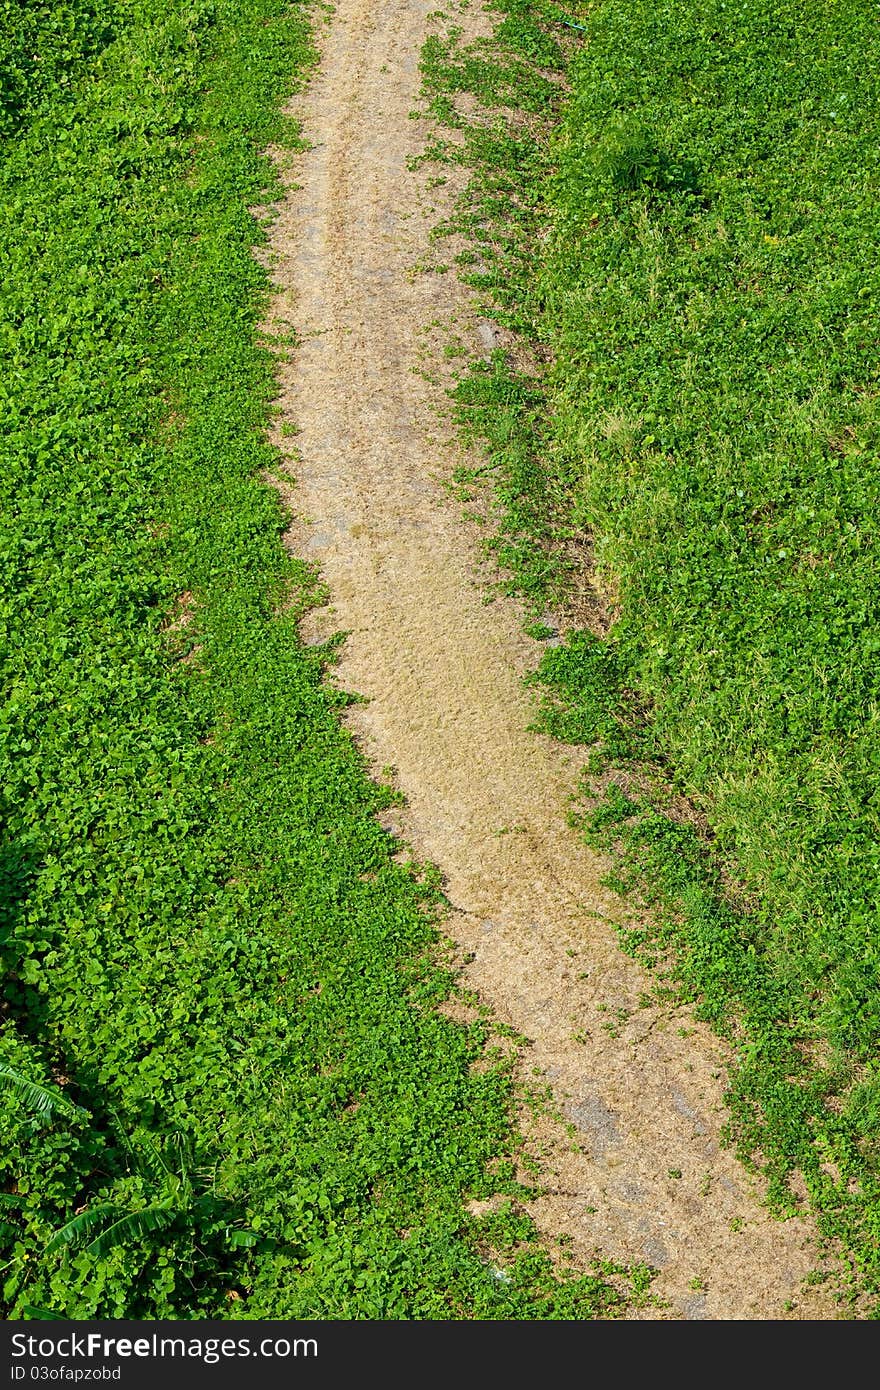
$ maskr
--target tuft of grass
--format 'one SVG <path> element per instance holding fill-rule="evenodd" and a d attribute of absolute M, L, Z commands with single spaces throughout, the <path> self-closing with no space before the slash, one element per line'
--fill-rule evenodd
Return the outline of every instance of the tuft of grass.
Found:
<path fill-rule="evenodd" d="M 628 943 L 666 966 L 738 1049 L 731 1091 L 731 1132 L 744 1156 L 761 1154 L 775 1203 L 792 1209 L 795 1174 L 803 1175 L 822 1228 L 849 1251 L 863 1288 L 879 1292 L 877 1045 L 880 1040 L 878 660 L 880 475 L 876 317 L 879 297 L 874 146 L 880 132 L 880 86 L 866 57 L 878 47 L 872 16 L 855 0 L 813 6 L 808 21 L 793 0 L 774 5 L 610 0 L 567 16 L 576 33 L 542 0 L 501 0 L 489 81 L 473 73 L 482 51 L 458 56 L 453 35 L 438 66 L 425 49 L 426 93 L 467 80 L 483 108 L 449 148 L 439 133 L 430 154 L 466 162 L 473 175 L 453 226 L 470 239 L 463 266 L 498 318 L 529 347 L 529 363 L 476 364 L 457 391 L 462 423 L 487 444 L 500 550 L 514 585 L 536 606 L 573 588 L 572 542 L 579 539 L 600 594 L 613 595 L 601 644 L 579 634 L 544 659 L 546 726 L 561 736 L 601 740 L 593 764 L 612 785 L 584 828 L 619 852 L 620 879 L 654 906 L 654 940 L 631 935 Z M 527 34 L 537 27 L 558 47 L 539 61 L 545 105 L 517 101 L 514 75 L 530 65 Z M 676 799 L 698 812 L 671 816 Z M 622 694 L 616 706 L 608 684 L 612 672 Z"/>

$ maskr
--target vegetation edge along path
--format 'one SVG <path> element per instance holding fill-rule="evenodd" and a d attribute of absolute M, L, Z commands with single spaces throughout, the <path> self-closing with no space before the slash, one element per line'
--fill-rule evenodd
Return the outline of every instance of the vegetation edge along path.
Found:
<path fill-rule="evenodd" d="M 877 86 L 857 79 L 872 23 L 860 5 L 820 6 L 805 24 L 797 7 L 606 3 L 569 12 L 531 0 L 502 0 L 493 44 L 468 48 L 445 31 L 425 45 L 422 71 L 437 130 L 429 156 L 474 173 L 462 203 L 441 233 L 466 237 L 459 268 L 480 291 L 502 349 L 467 372 L 457 391 L 461 426 L 489 452 L 458 479 L 471 510 L 494 484 L 492 550 L 507 568 L 508 586 L 533 604 L 535 634 L 553 637 L 540 615 L 550 601 L 566 610 L 568 639 L 543 659 L 544 728 L 592 749 L 581 820 L 591 841 L 618 853 L 617 884 L 651 904 L 650 924 L 623 933 L 628 950 L 665 967 L 666 982 L 735 1043 L 730 1130 L 744 1159 L 764 1168 L 778 1210 L 814 1209 L 828 1237 L 844 1244 L 870 1308 L 877 1288 L 876 929 L 876 391 L 873 163 L 866 144 L 876 123 Z"/>
<path fill-rule="evenodd" d="M 324 683 L 327 650 L 303 647 L 296 621 L 316 596 L 312 569 L 284 553 L 285 514 L 267 480 L 279 457 L 264 435 L 274 391 L 272 353 L 257 333 L 268 281 L 251 252 L 265 237 L 248 209 L 278 194 L 264 147 L 298 140 L 279 105 L 313 65 L 308 9 L 279 0 L 123 0 L 103 7 L 74 0 L 66 7 L 4 7 L 45 30 L 15 29 L 0 58 L 14 72 L 0 173 L 3 376 L 0 807 L 3 818 L 0 1053 L 0 1262 L 5 1316 L 235 1318 L 590 1317 L 617 1309 L 626 1280 L 555 1278 L 516 1205 L 510 1087 L 503 1060 L 484 1059 L 485 1025 L 461 1026 L 437 1012 L 451 978 L 435 961 L 437 888 L 395 857 L 397 845 L 375 818 L 394 794 L 372 782 L 338 716 L 348 701 Z M 465 1202 L 493 1197 L 493 1211 L 478 1224 Z M 26 66 L 36 52 L 49 66 L 39 79 Z"/>
<path fill-rule="evenodd" d="M 472 342 L 480 339 L 462 287 L 432 253 L 430 227 L 456 190 L 416 168 L 428 127 L 411 118 L 427 17 L 405 0 L 343 0 L 323 34 L 320 72 L 292 109 L 302 115 L 308 148 L 285 170 L 290 189 L 268 244 L 278 293 L 268 326 L 296 324 L 299 341 L 281 370 L 279 442 L 289 450 L 290 547 L 320 567 L 329 602 L 304 621 L 309 640 L 338 640 L 335 683 L 360 697 L 345 717 L 377 771 L 393 780 L 405 803 L 384 817 L 441 875 L 452 910 L 446 927 L 461 952 L 461 982 L 472 998 L 456 1005 L 463 1017 L 488 1016 L 521 1040 L 520 1077 L 538 1112 L 526 1118 L 539 1192 L 527 1206 L 543 1230 L 585 1266 L 597 1248 L 618 1263 L 648 1263 L 658 1270 L 652 1289 L 668 1306 L 660 1317 L 809 1316 L 826 1306 L 799 1285 L 817 1260 L 805 1222 L 774 1222 L 751 1190 L 748 1176 L 720 1146 L 725 1049 L 683 1008 L 652 996 L 652 979 L 621 954 L 610 919 L 621 910 L 600 880 L 608 862 L 586 850 L 566 820 L 567 797 L 577 788 L 582 757 L 527 728 L 535 710 L 520 681 L 542 649 L 522 632 L 519 608 L 491 597 L 477 575 L 478 550 L 447 493 L 458 456 L 438 371 L 450 315 Z M 469 33 L 487 32 L 480 9 L 461 13 Z"/>

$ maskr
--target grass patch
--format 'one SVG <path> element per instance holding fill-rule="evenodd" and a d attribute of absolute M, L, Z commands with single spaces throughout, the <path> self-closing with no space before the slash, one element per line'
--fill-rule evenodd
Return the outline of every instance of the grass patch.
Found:
<path fill-rule="evenodd" d="M 640 884 L 655 908 L 657 940 L 630 941 L 659 960 L 672 956 L 681 986 L 738 1046 L 731 1095 L 732 1136 L 770 1174 L 772 1200 L 790 1211 L 800 1173 L 824 1231 L 844 1244 L 864 1289 L 880 1290 L 877 1042 L 880 1038 L 878 665 L 880 472 L 876 319 L 879 296 L 874 146 L 880 133 L 880 87 L 866 59 L 878 45 L 872 16 L 856 2 L 800 6 L 608 0 L 565 17 L 552 5 L 503 0 L 487 80 L 473 73 L 483 49 L 457 60 L 455 37 L 425 50 L 425 91 L 434 104 L 453 67 L 483 101 L 483 112 L 461 139 L 438 136 L 431 155 L 467 162 L 474 174 L 453 229 L 470 238 L 462 268 L 491 301 L 493 315 L 532 345 L 532 367 L 497 356 L 463 380 L 457 396 L 464 425 L 485 439 L 496 484 L 497 548 L 511 566 L 511 583 L 537 603 L 572 587 L 571 543 L 580 538 L 613 626 L 546 655 L 548 728 L 566 737 L 605 741 L 595 766 L 634 758 L 591 820 L 590 833 L 619 848 L 626 885 Z M 496 72 L 531 66 L 535 29 L 549 38 L 536 63 L 547 94 L 543 110 L 517 102 Z M 703 832 L 669 817 L 676 795 L 697 809 Z M 509 400 L 517 421 L 498 425 L 498 403 Z"/>
<path fill-rule="evenodd" d="M 375 817 L 394 795 L 369 781 L 323 674 L 332 651 L 302 648 L 296 618 L 316 596 L 311 572 L 285 554 L 281 502 L 261 477 L 278 462 L 264 435 L 273 395 L 273 356 L 256 339 L 269 285 L 251 251 L 264 236 L 249 210 L 278 192 L 264 146 L 296 138 L 278 108 L 313 62 L 305 8 L 278 0 L 119 0 L 103 29 L 26 109 L 14 95 L 3 117 L 18 127 L 0 168 L 0 237 L 5 265 L 3 410 L 0 763 L 0 958 L 5 983 L 0 1032 L 0 1260 L 6 1316 L 44 1309 L 69 1317 L 447 1318 L 592 1317 L 622 1306 L 606 1275 L 558 1280 L 516 1205 L 509 1079 L 503 1065 L 474 1067 L 487 1042 L 484 1026 L 459 1027 L 435 1011 L 452 980 L 435 956 L 440 896 L 429 871 L 395 862 L 396 845 Z M 98 11 L 5 4 L 4 14 L 44 24 L 47 48 L 11 48 L 46 56 L 60 21 Z M 511 1201 L 486 1229 L 466 1214 L 465 1199 L 503 1192 Z"/>

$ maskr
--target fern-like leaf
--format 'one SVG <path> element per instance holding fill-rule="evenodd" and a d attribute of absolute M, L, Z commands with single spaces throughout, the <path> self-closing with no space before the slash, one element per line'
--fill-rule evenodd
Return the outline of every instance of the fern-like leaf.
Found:
<path fill-rule="evenodd" d="M 102 1203 L 90 1208 L 74 1217 L 62 1227 L 55 1231 L 45 1248 L 45 1253 L 49 1254 L 65 1246 L 76 1246 L 93 1234 L 95 1227 L 105 1224 L 108 1218 L 118 1214 L 119 1208 L 111 1203 Z"/>
<path fill-rule="evenodd" d="M 157 1186 L 161 1186 L 166 1179 L 170 1176 L 172 1171 L 165 1159 L 160 1149 L 150 1135 L 138 1134 L 131 1146 L 137 1169 L 145 1176 L 149 1178 Z"/>
<path fill-rule="evenodd" d="M 31 1080 L 12 1068 L 4 1064 L 0 1064 L 0 1091 L 9 1091 L 18 1098 L 32 1115 L 48 1119 L 57 1111 L 72 1116 L 82 1117 L 87 1113 L 56 1089 L 44 1086 Z"/>
<path fill-rule="evenodd" d="M 176 1169 L 181 1179 L 187 1198 L 191 1200 L 192 1192 L 192 1169 L 193 1161 L 192 1144 L 188 1137 L 181 1131 L 174 1131 L 168 1141 L 169 1147 L 176 1157 Z"/>
<path fill-rule="evenodd" d="M 111 1225 L 86 1247 L 86 1252 L 100 1258 L 111 1249 L 132 1239 L 141 1240 L 169 1226 L 178 1214 L 179 1208 L 169 1198 L 135 1212 L 128 1213 Z"/>

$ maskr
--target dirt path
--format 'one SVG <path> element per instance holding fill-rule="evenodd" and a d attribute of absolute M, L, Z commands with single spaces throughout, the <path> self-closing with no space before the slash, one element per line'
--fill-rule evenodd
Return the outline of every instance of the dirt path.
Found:
<path fill-rule="evenodd" d="M 578 1256 L 647 1261 L 661 1270 L 655 1286 L 674 1318 L 754 1318 L 795 1317 L 829 1316 L 799 1285 L 816 1260 L 805 1224 L 769 1220 L 736 1160 L 719 1148 L 724 1064 L 720 1043 L 683 1013 L 638 1008 L 651 980 L 619 951 L 610 922 L 622 909 L 600 882 L 606 865 L 583 848 L 564 817 L 580 766 L 574 753 L 528 731 L 532 708 L 519 676 L 537 662 L 538 646 L 523 636 L 514 604 L 487 604 L 477 576 L 476 545 L 441 487 L 454 462 L 450 429 L 437 421 L 443 394 L 421 375 L 424 325 L 468 306 L 452 275 L 412 273 L 429 256 L 428 233 L 436 218 L 424 201 L 425 174 L 407 172 L 407 159 L 422 150 L 425 128 L 409 117 L 419 89 L 417 64 L 430 6 L 417 0 L 340 0 L 322 43 L 322 67 L 297 108 L 313 146 L 290 172 L 295 183 L 273 232 L 278 318 L 292 322 L 305 341 L 281 374 L 284 416 L 299 429 L 291 544 L 319 565 L 333 597 L 323 620 L 350 633 L 338 674 L 339 683 L 368 697 L 353 726 L 374 767 L 393 766 L 408 803 L 399 825 L 418 855 L 440 865 L 453 908 L 448 931 L 472 958 L 464 978 L 501 1019 L 529 1037 L 528 1070 L 544 1073 L 579 1142 L 573 1145 L 565 1126 L 545 1119 L 533 1143 L 542 1143 L 549 1195 L 534 1203 L 534 1218 L 550 1234 L 568 1233 Z"/>

